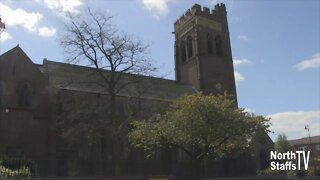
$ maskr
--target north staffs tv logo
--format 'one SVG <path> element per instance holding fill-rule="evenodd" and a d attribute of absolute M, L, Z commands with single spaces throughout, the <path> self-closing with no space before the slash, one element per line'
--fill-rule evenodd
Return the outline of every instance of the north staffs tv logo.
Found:
<path fill-rule="evenodd" d="M 285 153 L 277 153 L 277 151 L 270 151 L 271 166 L 271 170 L 281 170 L 279 171 L 285 170 L 283 171 L 292 170 L 301 170 L 301 165 L 303 165 L 304 169 L 307 170 L 308 168 L 310 153 L 310 151 L 289 151 Z"/>

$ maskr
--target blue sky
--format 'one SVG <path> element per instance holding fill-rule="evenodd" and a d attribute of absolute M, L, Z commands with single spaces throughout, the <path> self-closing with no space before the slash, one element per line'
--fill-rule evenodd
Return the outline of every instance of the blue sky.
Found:
<path fill-rule="evenodd" d="M 2 32 L 0 50 L 1 54 L 14 47 L 18 44 L 35 63 L 42 63 L 43 58 L 59 61 L 64 61 L 65 55 L 59 44 L 58 38 L 61 31 L 61 25 L 65 18 L 65 12 L 69 12 L 75 15 L 79 15 L 89 6 L 95 10 L 103 10 L 114 16 L 113 23 L 124 32 L 138 36 L 146 42 L 153 43 L 150 49 L 150 56 L 160 68 L 160 75 L 166 74 L 166 78 L 174 79 L 173 47 L 174 39 L 172 34 L 174 21 L 195 3 L 212 8 L 217 2 L 224 2 L 227 6 L 229 26 L 234 63 L 239 106 L 245 108 L 249 111 L 272 118 L 272 129 L 275 133 L 269 135 L 274 139 L 278 133 L 286 133 L 289 139 L 301 138 L 307 136 L 304 126 L 309 125 L 311 135 L 320 135 L 320 1 L 316 0 L 263 0 L 259 1 L 249 0 L 231 0 L 227 1 L 213 0 L 201 0 L 197 1 L 181 0 L 0 0 L 0 13 L 3 21 L 6 25 L 6 29 Z"/>

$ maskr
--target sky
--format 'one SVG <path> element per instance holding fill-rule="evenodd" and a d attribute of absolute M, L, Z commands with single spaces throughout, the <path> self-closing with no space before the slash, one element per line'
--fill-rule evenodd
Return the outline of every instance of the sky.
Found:
<path fill-rule="evenodd" d="M 233 59 L 234 63 L 238 99 L 239 107 L 245 108 L 246 111 L 271 118 L 270 136 L 274 141 L 279 133 L 285 133 L 290 140 L 309 136 L 304 126 L 309 125 L 311 136 L 320 135 L 320 0 L 262 0 L 258 1 L 252 0 L 200 0 L 196 1 L 186 0 L 0 0 L 0 15 L 7 28 L 1 33 L 0 46 L 1 54 L 18 45 L 24 50 L 34 63 L 41 64 L 44 58 L 51 60 L 65 62 L 66 56 L 58 41 L 62 33 L 62 24 L 66 19 L 66 12 L 76 16 L 80 15 L 89 7 L 95 11 L 103 11 L 113 16 L 112 23 L 122 31 L 135 36 L 152 45 L 149 49 L 149 56 L 159 68 L 159 74 L 164 75 L 168 79 L 174 79 L 174 48 L 173 23 L 189 8 L 196 3 L 211 8 L 217 3 L 222 2 L 226 4 L 227 9 Z"/>

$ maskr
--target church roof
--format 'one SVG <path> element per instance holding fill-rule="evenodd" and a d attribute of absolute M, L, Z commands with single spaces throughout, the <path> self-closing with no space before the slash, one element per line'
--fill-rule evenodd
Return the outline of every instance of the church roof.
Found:
<path fill-rule="evenodd" d="M 11 74 L 16 71 L 21 71 L 18 73 L 14 73 L 16 77 L 15 78 L 19 77 L 23 77 L 24 80 L 32 77 L 37 77 L 37 81 L 46 81 L 46 79 L 42 72 L 41 73 L 41 68 L 39 68 L 37 64 L 35 64 L 21 48 L 18 44 L 17 46 L 0 55 L 0 80 L 3 72 L 5 74 Z M 1 64 L 8 64 L 6 65 L 1 68 Z M 22 72 L 24 73 L 19 73 Z"/>
<path fill-rule="evenodd" d="M 314 144 L 320 144 L 320 136 L 311 136 L 313 137 L 308 138 L 310 137 L 306 137 L 299 139 L 290 140 L 288 141 L 291 146 L 307 145 L 311 144 L 309 143 Z"/>
<path fill-rule="evenodd" d="M 77 65 L 68 64 L 59 62 L 50 61 L 45 59 L 41 68 L 43 72 L 48 78 L 50 85 L 57 89 L 61 89 L 77 91 L 83 92 L 104 94 L 108 94 L 106 89 L 104 86 L 105 84 L 103 80 L 96 70 L 95 68 Z M 182 95 L 195 93 L 196 91 L 192 86 L 184 84 L 177 83 L 176 81 L 166 79 L 147 76 L 136 75 L 128 74 L 124 74 L 118 84 L 120 85 L 129 84 L 118 93 L 119 96 L 135 97 L 139 96 L 143 98 L 159 100 L 168 100 L 179 97 Z M 104 70 L 103 72 L 107 75 L 111 71 Z M 138 83 L 130 83 L 132 82 L 140 82 Z"/>

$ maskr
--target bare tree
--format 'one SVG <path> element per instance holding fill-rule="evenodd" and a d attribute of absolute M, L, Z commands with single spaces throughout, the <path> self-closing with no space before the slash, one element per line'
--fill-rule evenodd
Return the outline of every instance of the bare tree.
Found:
<path fill-rule="evenodd" d="M 122 136 L 121 131 L 122 123 L 118 120 L 116 112 L 117 103 L 116 98 L 118 94 L 130 84 L 139 82 L 139 78 L 129 78 L 127 77 L 138 75 L 149 75 L 156 70 L 152 65 L 147 55 L 147 50 L 149 46 L 145 44 L 140 40 L 131 35 L 121 32 L 113 25 L 111 21 L 113 17 L 106 15 L 108 13 L 93 12 L 89 7 L 87 12 L 81 16 L 75 17 L 70 15 L 68 21 L 64 24 L 65 30 L 60 39 L 61 44 L 68 56 L 68 62 L 86 64 L 90 66 L 94 67 L 99 75 L 99 79 L 94 82 L 103 88 L 109 97 L 108 107 L 103 118 L 102 127 L 108 127 L 108 134 L 111 138 L 113 150 L 113 158 L 114 175 L 120 175 L 120 165 L 119 142 Z M 107 133 L 105 128 L 101 128 L 100 136 L 102 165 L 102 174 L 104 175 L 105 167 L 106 153 L 105 146 Z M 112 133 L 109 133 L 110 128 Z"/>

